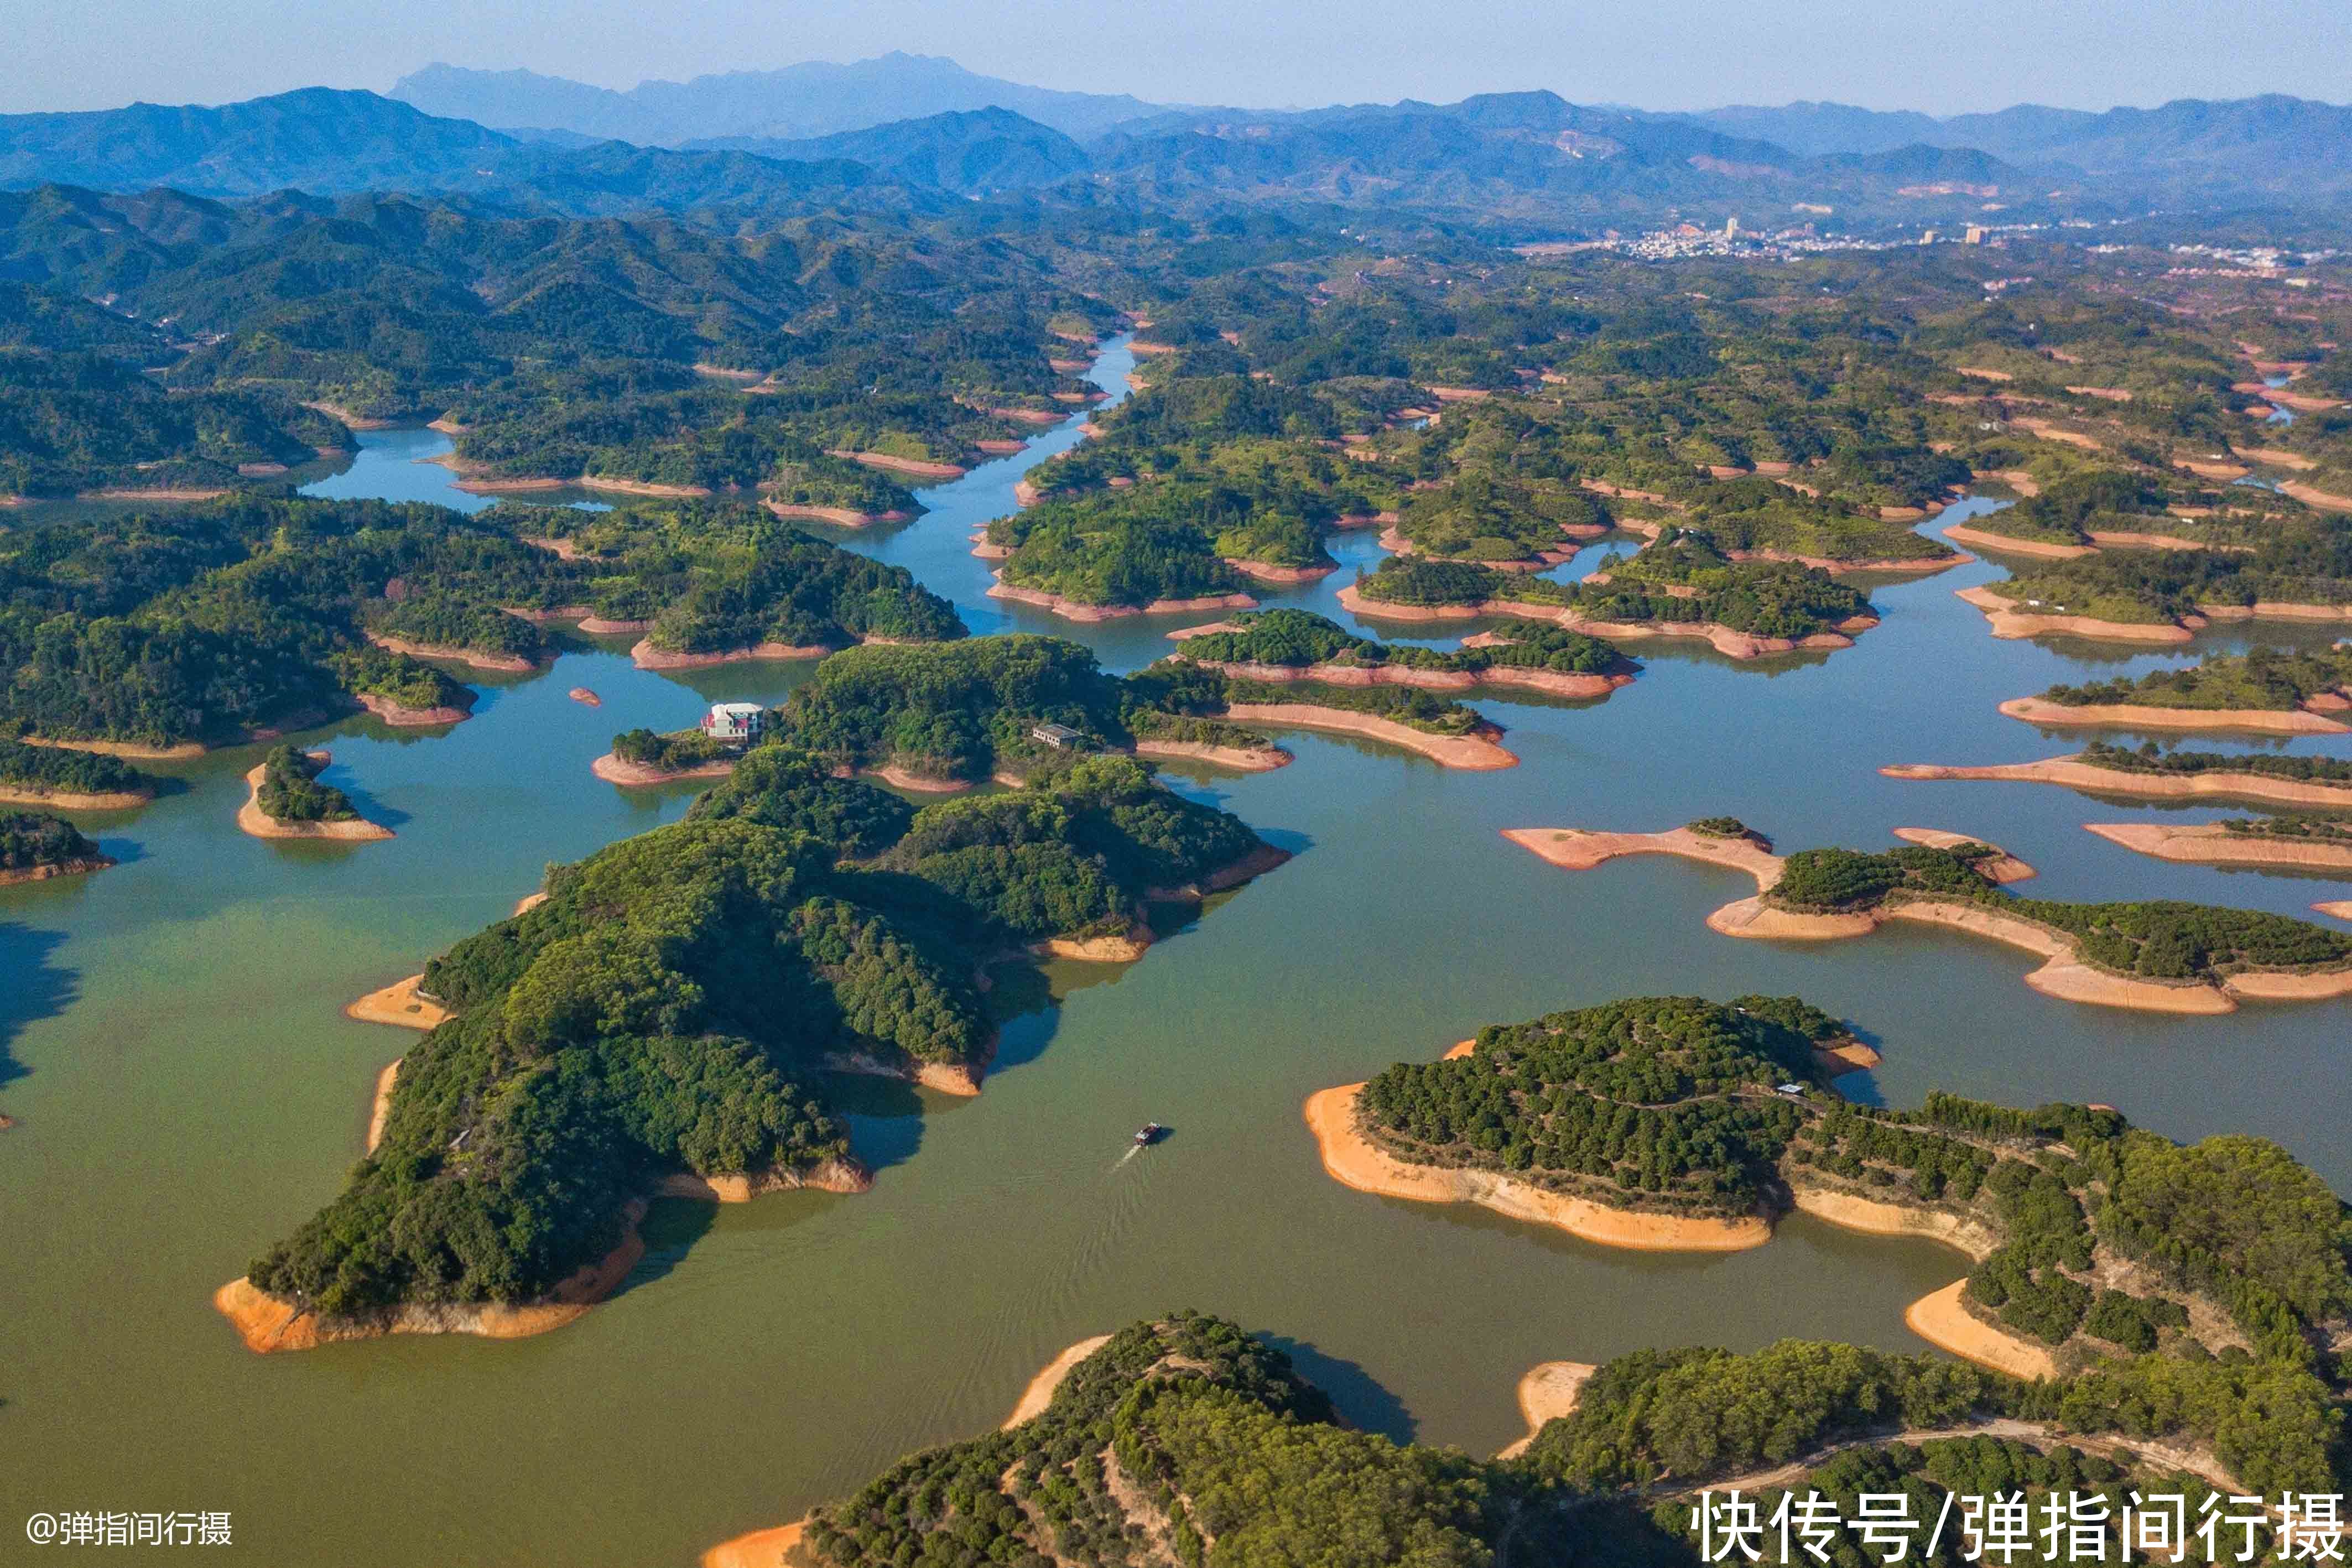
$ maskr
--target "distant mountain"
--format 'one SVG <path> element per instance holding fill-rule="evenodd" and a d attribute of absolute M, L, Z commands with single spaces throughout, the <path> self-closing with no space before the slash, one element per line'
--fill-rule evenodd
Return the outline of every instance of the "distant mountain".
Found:
<path fill-rule="evenodd" d="M 201 196 L 242 197 L 290 188 L 330 195 L 369 190 L 467 193 L 580 215 L 655 208 L 680 211 L 723 206 L 751 213 L 772 213 L 831 202 L 858 207 L 903 208 L 938 203 L 844 159 L 786 162 L 738 152 L 676 152 L 607 141 L 569 145 L 508 136 L 466 120 L 435 117 L 372 92 L 309 89 L 215 108 L 151 106 L 78 113 L 0 116 L 0 189 L 57 184 L 121 192 L 163 186 Z"/>
<path fill-rule="evenodd" d="M 2121 107 L 2098 113 L 2025 104 L 1993 112 L 1937 119 L 1910 111 L 1880 112 L 1831 103 L 1800 102 L 1779 108 L 1734 107 L 1688 118 L 1718 129 L 1759 137 L 1810 154 L 1878 153 L 1916 143 L 1978 150 L 2017 164 L 2082 172 L 2094 179 L 2175 198 L 2304 198 L 2352 195 L 2352 108 L 2277 95 L 2234 100 L 2179 99 L 2151 110 Z"/>
<path fill-rule="evenodd" d="M 496 127 L 559 130 L 657 147 L 728 138 L 807 140 L 947 112 L 1004 109 L 1082 141 L 1123 122 L 1160 112 L 1160 107 L 1130 97 L 1054 90 L 978 75 L 946 58 L 895 53 L 848 64 L 809 62 L 771 70 L 705 75 L 685 82 L 647 81 L 624 93 L 521 69 L 492 72 L 436 63 L 398 80 L 390 95 L 430 113 Z"/>
<path fill-rule="evenodd" d="M 952 111 L 813 139 L 729 138 L 689 142 L 688 149 L 742 152 L 777 159 L 809 161 L 848 159 L 909 185 L 933 187 L 961 194 L 978 194 L 1054 183 L 1089 167 L 1087 155 L 1078 143 L 1058 131 L 1008 110 L 992 108 L 969 111 Z"/>

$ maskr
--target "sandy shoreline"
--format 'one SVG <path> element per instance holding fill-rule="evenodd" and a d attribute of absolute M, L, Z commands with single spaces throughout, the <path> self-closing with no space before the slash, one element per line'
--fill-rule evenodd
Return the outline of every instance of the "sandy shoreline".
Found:
<path fill-rule="evenodd" d="M 1492 739 L 1474 735 L 1456 737 L 1433 735 L 1401 723 L 1348 710 L 1298 703 L 1229 704 L 1223 717 L 1233 722 L 1323 730 L 1378 740 L 1420 755 L 1447 768 L 1466 770 L 1495 770 L 1517 767 L 1519 758 Z"/>
<path fill-rule="evenodd" d="M 1195 760 L 1238 771 L 1250 772 L 1270 771 L 1288 765 L 1294 759 L 1290 752 L 1275 746 L 1251 749 L 1204 743 L 1140 739 L 1134 746 L 1134 755 L 1140 758 Z"/>
<path fill-rule="evenodd" d="M 2033 697 L 2017 697 L 2000 704 L 1998 711 L 2009 716 L 2045 727 L 2098 727 L 2187 731 L 2245 730 L 2294 735 L 2337 734 L 2352 731 L 2352 727 L 2309 710 L 2201 709 L 2126 704 L 2069 706 Z"/>
<path fill-rule="evenodd" d="M 592 762 L 592 771 L 597 779 L 623 787 L 645 787 L 692 779 L 726 778 L 733 772 L 738 762 L 733 758 L 716 759 L 683 769 L 666 769 L 654 765 L 627 761 L 608 751 Z"/>
<path fill-rule="evenodd" d="M 1496 1459 L 1514 1459 L 1525 1452 L 1548 1422 L 1573 1414 L 1583 1386 L 1598 1369 L 1594 1364 L 1570 1361 L 1551 1361 L 1538 1364 L 1520 1378 L 1516 1392 L 1518 1407 L 1528 1427 L 1526 1435 L 1497 1452 Z"/>
<path fill-rule="evenodd" d="M 1118 605 L 1100 606 L 1085 604 L 1051 593 L 1004 584 L 1000 574 L 996 582 L 987 591 L 987 597 L 1032 605 L 1075 622 L 1087 623 L 1143 615 L 1186 613 L 1225 609 L 1255 609 L 1259 601 L 1250 594 L 1241 593 L 1188 599 L 1156 600 L 1141 607 Z"/>
<path fill-rule="evenodd" d="M 1715 622 L 1616 622 L 1582 618 L 1563 606 L 1499 599 L 1466 605 L 1412 606 L 1391 604 L 1365 598 L 1353 584 L 1338 591 L 1339 602 L 1352 613 L 1367 619 L 1416 622 L 1488 618 L 1520 618 L 1551 622 L 1570 631 L 1612 642 L 1660 639 L 1706 642 L 1725 656 L 1744 661 L 1803 650 L 1835 650 L 1853 646 L 1853 634 L 1878 625 L 1875 617 L 1859 616 L 1839 624 L 1839 629 L 1796 639 L 1755 636 Z"/>
<path fill-rule="evenodd" d="M 865 465 L 925 479 L 950 480 L 962 477 L 968 470 L 955 464 L 902 457 L 886 454 L 842 449 L 827 449 L 829 455 L 856 462 Z"/>
<path fill-rule="evenodd" d="M 364 1146 L 365 1152 L 372 1155 L 380 1145 L 390 1112 L 392 1098 L 404 1058 L 394 1060 L 380 1071 L 376 1080 Z"/>
<path fill-rule="evenodd" d="M 362 819 L 329 821 L 282 821 L 268 816 L 259 806 L 258 795 L 267 768 L 266 763 L 257 765 L 245 775 L 249 795 L 236 815 L 238 828 L 252 837 L 274 840 L 306 840 L 361 842 L 390 840 L 395 836 L 391 829 Z M 306 755 L 323 766 L 331 760 L 331 753 L 312 750 Z"/>
<path fill-rule="evenodd" d="M 26 735 L 16 737 L 22 744 L 53 748 L 79 750 L 122 758 L 131 760 L 174 761 L 194 759 L 204 756 L 208 748 L 202 743 L 190 741 L 158 747 L 131 742 L 96 740 L 63 740 Z"/>
<path fill-rule="evenodd" d="M 908 520 L 912 514 L 896 509 L 881 513 L 868 513 L 846 507 L 782 503 L 772 499 L 761 503 L 774 516 L 788 520 L 814 520 L 843 528 L 860 528 L 885 523 Z"/>
<path fill-rule="evenodd" d="M 396 637 L 370 632 L 367 640 L 380 648 L 425 659 L 464 664 L 473 668 L 501 673 L 528 674 L 539 668 L 537 662 L 517 655 L 503 655 L 449 646 L 417 643 Z"/>
<path fill-rule="evenodd" d="M 809 1522 L 805 1517 L 790 1524 L 750 1532 L 725 1542 L 707 1550 L 699 1559 L 699 1568 L 783 1568 L 792 1562 Z"/>
<path fill-rule="evenodd" d="M 2242 799 L 2288 804 L 2352 808 L 2352 783 L 2309 782 L 2252 773 L 2220 772 L 2183 775 L 2140 773 L 2092 766 L 2068 755 L 2028 763 L 1971 766 L 1889 765 L 1878 769 L 1884 777 L 1917 780 L 1993 780 L 2055 783 L 2091 793 L 2170 799 Z"/>
<path fill-rule="evenodd" d="M 147 789 L 90 793 L 58 790 L 20 783 L 0 783 L 0 804 L 28 805 L 64 810 L 87 810 L 91 811 L 130 810 L 147 804 L 153 799 L 152 791 Z"/>
<path fill-rule="evenodd" d="M 1044 1366 L 1029 1382 L 1006 1418 L 1001 1423 L 1000 1430 L 1009 1430 L 1044 1413 L 1063 1379 L 1076 1366 L 1109 1342 L 1113 1335 L 1102 1334 L 1084 1338 L 1066 1348 Z"/>
<path fill-rule="evenodd" d="M 2016 609 L 2016 602 L 1983 588 L 1956 590 L 1954 595 L 1987 614 L 1993 637 L 2008 640 L 2023 639 L 2044 635 L 2071 635 L 2088 639 L 2140 643 L 2180 643 L 2192 641 L 2193 629 L 2175 622 L 2144 623 L 2106 622 L 2085 616 L 2039 612 Z"/>
<path fill-rule="evenodd" d="M 449 705 L 422 709 L 406 707 L 376 694 L 359 694 L 356 699 L 365 710 L 388 726 L 394 727 L 424 727 L 455 724 L 471 717 L 469 710 Z"/>
<path fill-rule="evenodd" d="M 1218 670 L 1231 676 L 1274 685 L 1316 684 L 1347 687 L 1398 686 L 1441 691 L 1466 691 L 1484 686 L 1526 689 L 1570 699 L 1603 699 L 1635 678 L 1630 674 L 1603 675 L 1495 665 L 1483 672 L 1437 670 L 1391 664 L 1368 666 L 1328 663 L 1305 665 L 1290 665 L 1194 660 L 1201 667 Z"/>
<path fill-rule="evenodd" d="M 417 994 L 425 976 L 420 972 L 357 998 L 343 1009 L 344 1015 L 352 1019 L 425 1030 L 432 1030 L 453 1015 L 438 1002 Z"/>
<path fill-rule="evenodd" d="M 1423 1202 L 1475 1204 L 1512 1218 L 1551 1225 L 1594 1244 L 1639 1250 L 1722 1252 L 1748 1249 L 1769 1240 L 1772 1229 L 1762 1218 L 1696 1218 L 1624 1210 L 1543 1190 L 1508 1176 L 1483 1170 L 1416 1166 L 1395 1158 L 1371 1144 L 1358 1128 L 1356 1102 L 1361 1082 L 1320 1091 L 1306 1099 L 1302 1115 L 1315 1138 L 1326 1173 L 1354 1190 Z"/>
<path fill-rule="evenodd" d="M 750 647 L 712 653 L 674 653 L 655 648 L 649 638 L 636 643 L 630 650 L 631 661 L 640 669 L 661 671 L 708 668 L 731 664 L 768 660 L 783 661 L 822 659 L 836 650 L 824 645 L 795 645 L 766 641 Z"/>
<path fill-rule="evenodd" d="M 1967 1284 L 1965 1278 L 1914 1301 L 1905 1312 L 1905 1324 L 1921 1338 L 1959 1358 L 1997 1372 L 2029 1380 L 2055 1377 L 2056 1363 L 2048 1351 L 1985 1323 L 1969 1312 L 1961 1298 Z"/>
<path fill-rule="evenodd" d="M 2268 866 L 2352 871 L 2352 843 L 2232 833 L 2217 823 L 2176 825 L 2160 823 L 2086 823 L 2084 830 L 2137 852 L 2169 862 L 2229 866 Z"/>
<path fill-rule="evenodd" d="M 7 871 L 0 871 L 0 886 L 18 885 L 110 868 L 119 863 L 114 858 L 102 855 L 93 855 Z"/>

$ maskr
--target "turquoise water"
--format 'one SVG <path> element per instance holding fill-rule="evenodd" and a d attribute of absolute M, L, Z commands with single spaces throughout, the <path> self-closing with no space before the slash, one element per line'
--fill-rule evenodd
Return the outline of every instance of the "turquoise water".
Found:
<path fill-rule="evenodd" d="M 656 1209 L 653 1255 L 623 1293 L 571 1328 L 525 1343 L 404 1338 L 261 1359 L 245 1353 L 206 1300 L 334 1192 L 358 1152 L 373 1077 L 412 1037 L 341 1019 L 340 1007 L 504 913 L 543 869 L 679 815 L 692 789 L 621 792 L 587 773 L 617 729 L 682 725 L 707 699 L 781 697 L 808 667 L 743 664 L 679 679 L 583 643 L 538 677 L 488 685 L 471 722 L 421 735 L 356 719 L 302 737 L 333 749 L 332 779 L 399 837 L 356 846 L 264 843 L 234 829 L 251 747 L 175 768 L 186 789 L 88 826 L 123 863 L 97 876 L 0 892 L 0 1105 L 19 1120 L 0 1147 L 0 1562 L 30 1509 L 231 1509 L 247 1560 L 275 1564 L 686 1564 L 705 1545 L 849 1489 L 898 1453 L 992 1426 L 1037 1366 L 1069 1342 L 1171 1306 L 1212 1309 L 1285 1339 L 1356 1421 L 1486 1452 L 1518 1435 L 1512 1385 L 1537 1359 L 1600 1359 L 1642 1344 L 1829 1336 L 1912 1349 L 1901 1306 L 1961 1271 L 1956 1253 L 1790 1221 L 1769 1247 L 1722 1259 L 1620 1254 L 1484 1213 L 1364 1197 L 1326 1179 L 1297 1116 L 1305 1094 L 1445 1047 L 1482 1024 L 1644 992 L 1798 992 L 1861 1023 L 1887 1061 L 1849 1087 L 1906 1103 L 1937 1085 L 2005 1102 L 2105 1100 L 2171 1135 L 2259 1131 L 2352 1190 L 2342 1006 L 2252 1007 L 2223 1019 L 2156 1018 L 2054 1002 L 2021 984 L 2030 956 L 1948 932 L 1904 929 L 1820 946 L 1731 941 L 1702 925 L 1748 879 L 1656 858 L 1561 873 L 1498 837 L 1509 826 L 1655 827 L 1736 813 L 1790 847 L 1881 844 L 1898 824 L 1951 827 L 1999 841 L 2043 871 L 2024 891 L 2063 898 L 2187 897 L 2298 914 L 2341 882 L 2165 865 L 2084 834 L 2080 824 L 2151 814 L 2034 784 L 1901 783 L 1876 776 L 1883 762 L 2022 760 L 2074 748 L 1993 712 L 2000 699 L 2259 642 L 2326 641 L 2322 632 L 2239 624 L 2170 655 L 1995 640 L 1950 591 L 2000 575 L 1979 563 L 1873 591 L 1885 622 L 1852 650 L 1750 665 L 1647 645 L 1641 679 L 1598 706 L 1479 699 L 1524 765 L 1468 775 L 1343 738 L 1288 736 L 1297 764 L 1266 776 L 1170 775 L 1299 854 L 1129 967 L 1055 966 L 1055 1005 L 1013 1024 L 982 1098 L 954 1103 L 885 1083 L 845 1084 L 874 1191 Z M 1004 509 L 1024 468 L 1079 438 L 1074 423 L 928 497 L 932 510 L 907 526 L 835 535 L 950 595 L 975 632 L 1033 629 L 1079 638 L 1123 670 L 1159 656 L 1172 620 L 1076 626 L 992 601 L 967 535 Z M 370 434 L 337 492 L 454 500 L 429 431 Z M 1364 533 L 1338 541 L 1348 572 L 1265 600 L 1339 612 L 1334 593 L 1378 551 Z M 1123 1162 L 1129 1133 L 1148 1117 L 1175 1129 L 1164 1145 Z M 1094 378 L 1116 392 L 1130 361 L 1113 348 Z"/>

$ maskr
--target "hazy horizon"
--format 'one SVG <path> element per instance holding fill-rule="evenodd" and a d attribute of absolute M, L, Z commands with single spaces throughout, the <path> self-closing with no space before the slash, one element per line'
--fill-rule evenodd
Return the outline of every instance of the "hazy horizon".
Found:
<path fill-rule="evenodd" d="M 948 7 L 929 0 L 877 0 L 856 8 L 700 8 L 679 13 L 649 36 L 636 6 L 615 0 L 493 0 L 462 14 L 354 0 L 330 12 L 278 0 L 89 0 L 23 17 L 4 32 L 16 67 L 0 85 L 0 112 L 89 110 L 134 102 L 219 104 L 314 85 L 387 90 L 401 77 L 436 62 L 492 71 L 520 68 L 625 91 L 642 82 L 905 53 L 949 57 L 972 72 L 1057 89 L 1129 94 L 1148 101 L 1291 108 L 1548 89 L 1571 100 L 1679 111 L 1811 99 L 1950 116 L 2030 102 L 2087 110 L 2277 93 L 2345 102 L 2341 61 L 2352 56 L 2352 7 L 2315 0 L 2279 0 L 2250 28 L 2242 13 L 2169 4 L 2090 3 L 2063 14 L 2021 0 L 1961 0 L 1925 16 L 1901 16 L 1859 0 L 1828 0 L 1768 12 L 1726 0 L 1687 0 L 1639 14 L 1566 13 L 1518 0 L 1457 5 L 1433 29 L 1427 7 L 1400 0 L 1298 0 L 1276 7 L 1234 0 L 1150 0 L 1113 12 L 981 0 Z"/>

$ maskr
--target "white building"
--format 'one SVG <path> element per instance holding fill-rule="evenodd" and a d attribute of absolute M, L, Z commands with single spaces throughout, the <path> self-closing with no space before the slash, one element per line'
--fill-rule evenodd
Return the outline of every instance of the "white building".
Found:
<path fill-rule="evenodd" d="M 700 721 L 701 731 L 713 739 L 730 742 L 746 741 L 758 736 L 764 727 L 766 710 L 756 703 L 730 702 L 713 704 Z"/>

